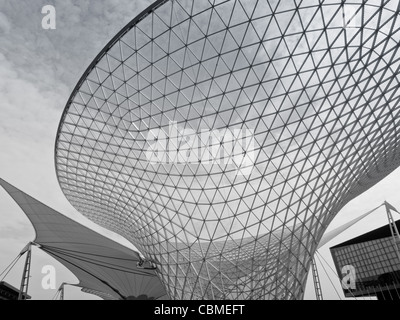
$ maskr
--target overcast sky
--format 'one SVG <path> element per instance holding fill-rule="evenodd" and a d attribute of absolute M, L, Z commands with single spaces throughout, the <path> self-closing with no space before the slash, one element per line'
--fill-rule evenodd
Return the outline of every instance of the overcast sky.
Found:
<path fill-rule="evenodd" d="M 10 0 L 0 0 L 0 151 L 0 177 L 57 210 L 95 229 L 100 229 L 79 214 L 65 199 L 57 182 L 54 165 L 54 145 L 56 132 L 63 109 L 74 86 L 86 68 L 97 54 L 118 31 L 153 1 L 146 0 L 135 1 L 129 0 L 110 1 L 90 0 L 70 1 Z M 34 231 L 25 215 L 4 191 L 0 189 L 0 273 L 27 243 L 34 239 Z M 333 222 L 331 228 L 358 216 L 382 203 L 385 199 L 400 210 L 399 185 L 400 171 L 398 170 L 383 181 L 347 205 Z M 69 272 L 54 260 L 34 248 L 31 287 L 29 293 L 36 299 L 51 299 L 57 291 L 41 289 L 41 268 L 49 263 L 57 268 L 57 285 L 65 281 L 77 283 L 77 279 Z M 382 208 L 370 217 L 349 230 L 320 250 L 325 259 L 333 266 L 329 251 L 329 247 L 387 223 L 385 212 Z M 41 24 L 44 15 L 40 12 L 45 5 L 53 5 L 56 10 L 56 30 L 43 30 Z M 320 266 L 322 288 L 326 298 L 338 299 L 334 289 Z M 18 287 L 22 264 L 22 259 L 5 280 Z M 76 288 L 67 288 L 66 299 L 90 299 L 94 296 L 80 293 Z M 314 299 L 313 284 L 309 281 L 306 298 Z M 333 279 L 336 289 L 340 291 L 338 279 Z"/>
<path fill-rule="evenodd" d="M 62 194 L 56 178 L 54 163 L 54 145 L 56 132 L 64 107 L 71 92 L 79 78 L 96 55 L 119 30 L 152 2 L 144 0 L 138 1 L 123 0 L 119 1 L 80 0 L 78 1 L 0 0 L 0 114 L 0 176 L 12 184 L 57 210 L 94 228 L 99 228 L 75 211 Z M 34 232 L 28 220 L 19 208 L 4 191 L 0 189 L 0 273 L 4 269 L 27 243 L 34 239 Z M 57 290 L 42 290 L 41 285 L 41 268 L 48 263 L 57 267 L 57 286 L 63 282 L 77 283 L 77 279 L 54 260 L 35 248 L 32 263 L 32 280 L 29 293 L 36 299 L 51 299 Z M 56 30 L 46 30 L 42 29 L 42 20 L 45 15 L 41 13 L 44 5 L 53 5 L 56 10 Z M 23 263 L 22 259 L 5 280 L 18 287 Z M 92 298 L 92 295 L 80 294 L 78 290 L 67 286 L 65 298 Z"/>

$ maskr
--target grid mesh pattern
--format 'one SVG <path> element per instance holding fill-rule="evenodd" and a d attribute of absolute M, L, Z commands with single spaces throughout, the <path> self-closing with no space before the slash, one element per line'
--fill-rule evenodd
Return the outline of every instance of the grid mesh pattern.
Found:
<path fill-rule="evenodd" d="M 356 296 L 362 291 L 372 292 L 378 286 L 388 289 L 387 285 L 394 285 L 398 288 L 400 284 L 400 262 L 397 256 L 396 250 L 394 246 L 392 237 L 378 239 L 359 243 L 337 248 L 332 248 L 331 251 L 338 274 L 341 275 L 343 266 L 350 266 L 354 267 L 356 288 L 353 294 L 344 289 L 346 296 Z"/>
<path fill-rule="evenodd" d="M 334 253 L 339 270 L 341 270 L 343 266 L 350 265 L 354 266 L 356 269 L 358 278 L 367 280 L 372 277 L 372 279 L 382 274 L 400 270 L 400 266 L 395 249 L 393 245 L 393 240 L 391 237 L 385 238 L 361 243 L 340 248 L 331 251 Z"/>
<path fill-rule="evenodd" d="M 326 227 L 343 205 L 394 170 L 399 164 L 397 124 L 399 112 L 399 34 L 398 1 L 237 0 L 225 1 L 174 1 L 157 2 L 127 25 L 103 50 L 84 74 L 71 96 L 60 124 L 56 145 L 56 165 L 59 182 L 67 198 L 83 214 L 94 221 L 126 237 L 154 264 L 172 299 L 302 299 L 310 260 Z M 177 124 L 178 132 L 186 131 L 196 135 L 208 131 L 215 137 L 204 144 L 217 150 L 218 160 L 210 163 L 170 161 L 170 156 L 159 162 L 148 161 L 149 146 L 160 138 L 170 150 L 191 152 L 193 145 L 184 141 L 169 139 L 171 123 Z M 252 151 L 252 163 L 228 163 L 233 155 L 223 137 L 236 128 L 252 139 L 253 150 L 242 147 L 242 154 Z M 250 169 L 245 175 L 237 173 L 243 167 Z"/>

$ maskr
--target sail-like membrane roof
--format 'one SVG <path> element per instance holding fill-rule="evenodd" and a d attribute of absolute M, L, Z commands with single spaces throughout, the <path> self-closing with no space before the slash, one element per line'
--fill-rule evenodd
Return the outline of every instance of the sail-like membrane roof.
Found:
<path fill-rule="evenodd" d="M 83 287 L 85 292 L 91 292 L 101 297 L 109 299 L 126 299 L 141 296 L 146 296 L 151 299 L 156 299 L 164 297 L 166 293 L 161 282 L 152 270 L 139 268 L 137 264 L 141 260 L 138 253 L 88 228 L 52 209 L 1 179 L 0 184 L 22 209 L 32 223 L 36 232 L 34 243 L 69 269 L 79 280 L 79 286 Z"/>

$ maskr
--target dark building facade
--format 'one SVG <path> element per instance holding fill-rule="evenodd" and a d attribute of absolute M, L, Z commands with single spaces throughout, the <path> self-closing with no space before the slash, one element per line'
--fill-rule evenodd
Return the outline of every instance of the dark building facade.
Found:
<path fill-rule="evenodd" d="M 18 300 L 19 293 L 20 291 L 11 285 L 5 282 L 1 281 L 0 284 L 0 300 Z M 24 295 L 24 300 L 27 300 L 32 298 L 28 295 Z"/>
<path fill-rule="evenodd" d="M 346 297 L 376 296 L 380 300 L 400 300 L 400 262 L 396 250 L 397 250 L 388 224 L 372 231 L 330 248 L 337 272 L 341 280 L 343 290 Z M 400 220 L 396 222 L 397 228 L 400 228 Z"/>

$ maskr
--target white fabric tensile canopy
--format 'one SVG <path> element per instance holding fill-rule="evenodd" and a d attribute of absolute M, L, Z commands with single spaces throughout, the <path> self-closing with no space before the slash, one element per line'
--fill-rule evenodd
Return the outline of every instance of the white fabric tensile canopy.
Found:
<path fill-rule="evenodd" d="M 79 286 L 83 288 L 82 291 L 94 294 L 104 299 L 167 299 L 166 292 L 160 280 L 156 275 L 154 270 L 144 269 L 137 266 L 141 259 L 138 253 L 88 228 L 52 209 L 1 179 L 0 184 L 22 209 L 32 223 L 36 233 L 35 243 L 44 251 L 68 268 L 79 280 Z"/>

